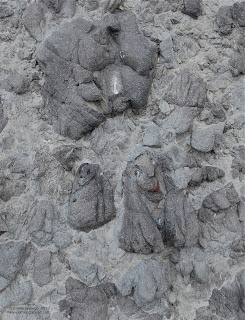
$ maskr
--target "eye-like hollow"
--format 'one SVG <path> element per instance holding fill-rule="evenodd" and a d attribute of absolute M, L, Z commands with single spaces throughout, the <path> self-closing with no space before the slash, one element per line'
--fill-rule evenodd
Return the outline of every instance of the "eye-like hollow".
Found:
<path fill-rule="evenodd" d="M 120 51 L 120 57 L 122 60 L 125 56 L 123 51 Z"/>
<path fill-rule="evenodd" d="M 140 170 L 136 169 L 135 171 L 135 175 L 136 177 L 140 177 L 141 173 Z"/>
<path fill-rule="evenodd" d="M 157 225 L 159 229 L 160 227 L 160 230 L 163 226 L 163 220 L 164 219 L 160 218 L 157 220 Z"/>

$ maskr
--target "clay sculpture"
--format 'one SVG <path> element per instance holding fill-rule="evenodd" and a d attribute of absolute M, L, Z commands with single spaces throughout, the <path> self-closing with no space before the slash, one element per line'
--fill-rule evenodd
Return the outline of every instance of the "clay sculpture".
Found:
<path fill-rule="evenodd" d="M 183 192 L 177 189 L 171 177 L 161 171 L 159 164 L 147 154 L 143 154 L 136 158 L 134 162 L 129 162 L 126 169 L 123 174 L 124 190 L 123 204 L 122 213 L 123 215 L 121 228 L 119 234 L 119 246 L 126 251 L 140 253 L 148 254 L 152 252 L 161 252 L 164 248 L 163 240 L 176 247 L 181 247 L 194 245 L 198 240 L 199 229 L 196 214 L 194 210 L 187 200 Z"/>

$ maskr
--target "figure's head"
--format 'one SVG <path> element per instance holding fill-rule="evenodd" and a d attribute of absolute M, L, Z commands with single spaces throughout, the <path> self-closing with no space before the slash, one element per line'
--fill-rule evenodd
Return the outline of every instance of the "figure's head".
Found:
<path fill-rule="evenodd" d="M 79 185 L 84 185 L 90 181 L 95 177 L 98 172 L 99 168 L 99 165 L 96 165 L 87 163 L 83 163 L 78 169 L 76 175 L 76 181 L 77 181 Z"/>
<path fill-rule="evenodd" d="M 153 157 L 147 154 L 141 154 L 133 161 L 128 163 L 127 170 L 127 175 L 134 176 L 136 180 L 139 189 L 141 193 L 145 195 L 149 200 L 154 201 L 159 201 L 163 199 L 163 187 L 160 183 L 159 175 L 160 171 L 156 169 L 159 167 Z"/>

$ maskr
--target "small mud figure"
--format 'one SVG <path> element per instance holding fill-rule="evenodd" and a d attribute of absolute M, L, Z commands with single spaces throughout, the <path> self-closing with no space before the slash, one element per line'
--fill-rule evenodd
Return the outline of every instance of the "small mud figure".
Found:
<path fill-rule="evenodd" d="M 88 21 L 81 18 L 74 19 L 62 25 L 41 44 L 37 54 L 37 60 L 45 74 L 45 83 L 42 90 L 42 95 L 45 102 L 46 118 L 58 133 L 73 139 L 79 139 L 85 133 L 92 130 L 109 117 L 113 116 L 129 108 L 138 109 L 146 105 L 152 81 L 152 72 L 157 62 L 157 49 L 155 44 L 139 33 L 134 14 L 130 12 L 117 11 L 113 14 L 107 13 L 103 21 Z M 118 7 L 119 2 L 108 3 L 108 10 L 113 12 Z"/>
<path fill-rule="evenodd" d="M 140 253 L 148 254 L 152 252 L 161 252 L 164 248 L 161 232 L 158 228 L 158 224 L 161 227 L 163 216 L 159 215 L 158 204 L 164 198 L 165 190 L 161 178 L 160 172 L 153 159 L 146 155 L 141 155 L 133 162 L 129 162 L 126 169 L 123 174 L 124 191 L 123 208 L 123 222 L 121 231 L 119 237 L 120 247 L 126 251 Z"/>
<path fill-rule="evenodd" d="M 194 245 L 197 241 L 199 232 L 198 221 L 194 210 L 187 200 L 182 191 L 178 190 L 170 176 L 162 171 L 161 167 L 157 163 L 152 157 L 146 154 L 142 154 L 133 161 L 128 163 L 127 167 L 123 174 L 123 187 L 124 193 L 122 209 L 123 218 L 119 236 L 120 247 L 125 251 L 148 254 L 152 252 L 161 252 L 164 248 L 164 241 L 176 247 L 181 247 Z"/>
<path fill-rule="evenodd" d="M 92 229 L 95 229 L 103 225 L 111 220 L 115 217 L 115 212 L 112 188 L 107 180 L 100 174 L 101 172 L 99 165 L 84 163 L 78 169 L 73 185 L 72 193 L 69 204 L 68 223 L 72 228 L 83 231 L 88 232 Z"/>

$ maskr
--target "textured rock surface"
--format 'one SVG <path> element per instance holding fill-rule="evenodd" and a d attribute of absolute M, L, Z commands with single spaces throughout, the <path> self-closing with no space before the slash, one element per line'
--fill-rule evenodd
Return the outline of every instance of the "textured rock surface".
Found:
<path fill-rule="evenodd" d="M 35 283 L 42 287 L 43 286 L 48 284 L 51 280 L 50 267 L 51 269 L 51 253 L 47 250 L 42 250 L 38 252 L 37 252 L 35 256 L 34 268 L 34 272 L 33 279 Z"/>
<path fill-rule="evenodd" d="M 98 319 L 107 320 L 109 299 L 116 294 L 116 289 L 114 284 L 108 283 L 103 284 L 95 287 L 88 287 L 81 282 L 71 277 L 66 280 L 66 288 L 67 300 L 62 300 L 59 302 L 60 310 L 66 314 L 70 315 L 70 319 L 74 320 L 82 318 L 86 320 L 92 319 L 94 320 Z"/>
<path fill-rule="evenodd" d="M 70 200 L 68 216 L 68 222 L 71 227 L 75 229 L 88 232 L 92 229 L 95 229 L 112 220 L 115 216 L 115 212 L 113 194 L 110 184 L 100 173 L 100 166 L 86 163 L 80 166 L 76 174 L 72 189 L 72 194 Z"/>
<path fill-rule="evenodd" d="M 11 241 L 9 242 L 0 244 L 0 252 L 1 256 L 0 269 L 0 291 L 3 291 L 16 277 L 18 273 L 21 269 L 28 255 L 29 248 L 27 243 L 21 242 L 15 242 Z"/>
<path fill-rule="evenodd" d="M 0 8 L 0 320 L 66 320 L 70 319 L 119 320 L 245 320 L 244 295 L 245 231 L 245 25 L 245 0 L 1 0 Z"/>
<path fill-rule="evenodd" d="M 0 133 L 2 132 L 8 121 L 8 118 L 5 117 L 4 114 L 3 108 L 0 102 Z"/>
<path fill-rule="evenodd" d="M 244 270 L 238 273 L 234 282 L 223 287 L 219 291 L 218 289 L 214 289 L 211 296 L 209 301 L 209 305 L 208 309 L 200 310 L 200 315 L 203 313 L 210 318 L 212 317 L 215 319 L 239 319 L 237 320 L 243 319 L 245 314 L 244 305 Z M 200 317 L 200 319 L 204 319 L 204 317 Z"/>
<path fill-rule="evenodd" d="M 142 35 L 139 34 L 134 16 L 129 13 L 117 12 L 114 16 L 109 16 L 102 22 L 93 23 L 83 19 L 75 19 L 61 26 L 59 31 L 54 33 L 42 43 L 37 55 L 38 61 L 43 67 L 46 76 L 43 94 L 46 104 L 48 121 L 53 124 L 56 132 L 74 139 L 80 138 L 82 134 L 93 129 L 106 119 L 106 115 L 114 115 L 130 107 L 138 109 L 146 104 L 151 83 L 150 72 L 155 67 L 156 57 L 156 46 Z"/>
<path fill-rule="evenodd" d="M 149 304 L 152 308 L 157 301 L 157 300 L 163 297 L 165 293 L 169 290 L 170 285 L 170 281 L 168 271 L 168 266 L 163 261 L 161 262 L 154 260 L 148 259 L 150 260 L 144 260 L 138 265 L 133 268 L 118 281 L 117 287 L 122 296 L 129 296 L 133 291 L 133 296 L 136 303 L 138 307 L 142 307 L 149 308 Z"/>

